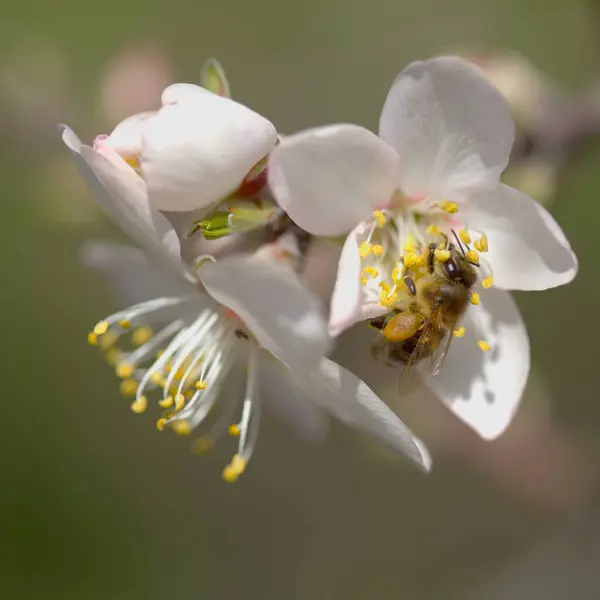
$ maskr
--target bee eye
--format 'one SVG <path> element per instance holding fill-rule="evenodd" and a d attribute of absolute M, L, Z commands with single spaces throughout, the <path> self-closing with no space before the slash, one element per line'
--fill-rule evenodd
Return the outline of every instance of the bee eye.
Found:
<path fill-rule="evenodd" d="M 446 273 L 447 276 L 452 279 L 455 278 L 458 272 L 458 267 L 456 263 L 452 258 L 444 263 L 444 269 Z"/>

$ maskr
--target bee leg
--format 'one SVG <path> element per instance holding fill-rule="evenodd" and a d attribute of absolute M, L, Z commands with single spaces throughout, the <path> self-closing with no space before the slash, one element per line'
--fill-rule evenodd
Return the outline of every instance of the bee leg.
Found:
<path fill-rule="evenodd" d="M 410 295 L 415 296 L 416 296 L 417 290 L 416 292 L 416 287 L 414 281 L 411 277 L 407 276 L 404 277 L 404 282 L 409 291 Z"/>
<path fill-rule="evenodd" d="M 431 275 L 434 271 L 434 266 L 435 250 L 437 249 L 437 245 L 435 243 L 431 243 L 429 246 L 428 257 L 428 270 Z"/>

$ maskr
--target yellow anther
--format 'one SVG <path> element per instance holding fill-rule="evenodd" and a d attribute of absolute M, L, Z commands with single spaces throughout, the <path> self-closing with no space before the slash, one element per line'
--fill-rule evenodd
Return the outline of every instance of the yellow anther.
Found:
<path fill-rule="evenodd" d="M 454 337 L 461 338 L 465 335 L 465 328 L 466 327 L 462 326 L 457 329 L 454 329 L 453 333 Z"/>
<path fill-rule="evenodd" d="M 148 403 L 146 396 L 141 396 L 133 402 L 130 407 L 132 411 L 138 414 L 142 413 L 146 410 Z"/>
<path fill-rule="evenodd" d="M 222 476 L 224 481 L 228 483 L 233 483 L 237 481 L 239 477 L 239 473 L 230 465 L 227 465 L 223 470 Z"/>
<path fill-rule="evenodd" d="M 466 229 L 461 229 L 458 234 L 459 237 L 461 241 L 465 244 L 470 244 L 471 242 L 471 237 Z"/>
<path fill-rule="evenodd" d="M 184 407 L 185 403 L 185 398 L 183 394 L 178 394 L 175 399 L 175 411 L 179 411 Z"/>
<path fill-rule="evenodd" d="M 199 455 L 203 455 L 208 453 L 214 448 L 214 443 L 212 438 L 201 437 L 194 440 L 191 445 L 191 449 L 193 453 Z"/>
<path fill-rule="evenodd" d="M 140 168 L 140 160 L 138 156 L 134 155 L 130 156 L 124 157 L 125 162 L 131 166 L 134 170 L 139 170 Z"/>
<path fill-rule="evenodd" d="M 100 321 L 94 326 L 93 331 L 97 336 L 100 336 L 106 333 L 108 329 L 109 325 L 107 321 Z"/>
<path fill-rule="evenodd" d="M 409 269 L 414 267 L 418 265 L 419 259 L 418 255 L 413 252 L 408 252 L 403 258 L 403 262 L 405 267 Z"/>
<path fill-rule="evenodd" d="M 372 246 L 369 242 L 365 241 L 360 244 L 359 249 L 359 253 L 360 257 L 365 257 L 369 256 L 372 252 Z"/>
<path fill-rule="evenodd" d="M 165 418 L 161 418 L 157 420 L 156 425 L 158 431 L 163 431 L 164 428 L 166 423 L 167 423 L 167 419 Z"/>
<path fill-rule="evenodd" d="M 135 370 L 135 366 L 131 364 L 127 363 L 121 363 L 116 366 L 116 372 L 117 376 L 124 379 L 129 378 L 134 374 Z"/>
<path fill-rule="evenodd" d="M 479 257 L 478 253 L 474 250 L 471 249 L 466 252 L 465 256 L 467 260 L 478 265 L 479 263 Z"/>
<path fill-rule="evenodd" d="M 438 205 L 441 209 L 450 214 L 455 214 L 457 213 L 459 209 L 457 203 L 448 201 L 446 200 L 447 201 L 440 202 Z"/>
<path fill-rule="evenodd" d="M 378 277 L 379 273 L 379 272 L 376 268 L 368 266 L 370 267 L 364 267 L 364 274 L 373 278 L 374 278 Z"/>
<path fill-rule="evenodd" d="M 482 280 L 482 286 L 486 289 L 488 289 L 492 287 L 493 283 L 493 277 L 491 276 L 488 277 Z"/>
<path fill-rule="evenodd" d="M 386 218 L 383 212 L 379 210 L 375 210 L 373 213 L 373 216 L 377 222 L 380 227 L 384 226 L 386 222 Z"/>
<path fill-rule="evenodd" d="M 427 254 L 417 254 L 416 261 L 415 259 L 415 264 L 413 265 L 413 269 L 416 267 L 422 267 L 426 264 L 427 260 Z"/>
<path fill-rule="evenodd" d="M 223 473 L 223 479 L 227 482 L 231 483 L 236 481 L 242 473 L 243 474 L 247 466 L 247 460 L 239 454 L 237 454 L 232 457 L 231 463 L 224 468 Z"/>
<path fill-rule="evenodd" d="M 400 279 L 401 271 L 398 266 L 395 266 L 392 271 L 391 275 L 391 279 L 395 282 L 399 280 Z"/>
<path fill-rule="evenodd" d="M 372 246 L 372 251 L 374 255 L 378 257 L 382 255 L 383 253 L 383 246 L 378 244 Z"/>
<path fill-rule="evenodd" d="M 174 377 L 177 380 L 181 380 L 183 377 L 186 371 L 186 369 L 185 367 L 181 367 L 175 372 Z"/>
<path fill-rule="evenodd" d="M 171 423 L 171 427 L 176 434 L 180 435 L 189 435 L 192 430 L 190 423 L 186 420 L 178 420 Z"/>
<path fill-rule="evenodd" d="M 153 332 L 151 328 L 147 326 L 141 327 L 134 330 L 132 334 L 132 341 L 134 344 L 139 346 L 144 344 L 150 340 L 153 334 Z"/>
<path fill-rule="evenodd" d="M 361 279 L 361 285 L 363 286 L 367 285 L 368 280 L 367 279 L 364 275 L 361 274 L 360 281 Z"/>
<path fill-rule="evenodd" d="M 469 299 L 472 305 L 479 305 L 480 301 L 480 297 L 478 293 L 476 292 L 471 292 Z"/>
<path fill-rule="evenodd" d="M 131 324 L 129 320 L 125 319 L 119 321 L 119 326 L 124 329 L 129 329 L 131 326 Z"/>
<path fill-rule="evenodd" d="M 241 434 L 241 430 L 238 424 L 231 424 L 228 429 L 229 434 L 232 436 L 237 437 Z"/>
<path fill-rule="evenodd" d="M 385 281 L 381 281 L 380 280 L 379 285 L 382 291 L 388 294 L 390 293 L 391 289 L 390 285 L 386 282 Z"/>
<path fill-rule="evenodd" d="M 88 343 L 91 345 L 97 345 L 98 341 L 98 336 L 94 332 L 90 332 L 89 334 L 88 332 Z"/>
<path fill-rule="evenodd" d="M 162 374 L 158 371 L 153 371 L 150 376 L 150 381 L 156 385 L 163 387 L 165 383 L 165 379 Z"/>
<path fill-rule="evenodd" d="M 390 295 L 386 295 L 382 292 L 380 295 L 379 303 L 383 306 L 389 307 L 393 307 L 395 303 L 398 299 L 398 294 L 394 293 Z"/>
<path fill-rule="evenodd" d="M 98 338 L 98 344 L 102 350 L 106 350 L 113 346 L 117 340 L 119 336 L 113 331 L 109 331 Z"/>
<path fill-rule="evenodd" d="M 116 366 L 121 358 L 122 354 L 118 349 L 112 348 L 105 352 L 105 358 L 109 365 Z"/>
<path fill-rule="evenodd" d="M 430 235 L 434 236 L 438 236 L 442 233 L 441 232 L 438 226 L 434 224 L 430 224 L 426 229 L 426 232 Z"/>
<path fill-rule="evenodd" d="M 245 471 L 247 464 L 247 460 L 240 455 L 239 454 L 235 454 L 232 459 L 231 463 L 231 467 L 232 467 L 239 473 L 237 474 L 241 474 Z"/>
<path fill-rule="evenodd" d="M 403 251 L 407 253 L 410 253 L 414 252 L 415 246 L 415 240 L 413 236 L 409 235 L 403 245 Z"/>
<path fill-rule="evenodd" d="M 441 262 L 445 262 L 449 260 L 451 255 L 450 251 L 437 248 L 434 251 L 434 255 L 437 261 Z"/>
<path fill-rule="evenodd" d="M 173 404 L 173 397 L 172 395 L 168 395 L 168 396 L 158 401 L 159 406 L 163 408 L 168 408 L 172 406 Z"/>
<path fill-rule="evenodd" d="M 195 384 L 196 389 L 199 391 L 205 390 L 207 386 L 207 382 L 204 380 L 198 380 Z"/>
<path fill-rule="evenodd" d="M 479 239 L 474 242 L 474 245 L 476 249 L 480 252 L 487 252 L 488 250 L 488 242 L 487 237 L 484 233 Z"/>
<path fill-rule="evenodd" d="M 120 393 L 125 396 L 132 396 L 136 394 L 138 387 L 138 382 L 134 379 L 124 379 L 120 384 Z"/>
<path fill-rule="evenodd" d="M 491 345 L 483 340 L 479 340 L 477 343 L 478 347 L 483 351 L 485 352 L 489 352 L 491 349 Z"/>

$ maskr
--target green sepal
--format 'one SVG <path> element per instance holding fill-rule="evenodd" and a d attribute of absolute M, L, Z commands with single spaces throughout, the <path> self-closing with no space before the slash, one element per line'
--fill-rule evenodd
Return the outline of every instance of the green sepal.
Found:
<path fill-rule="evenodd" d="M 217 229 L 208 231 L 206 230 L 202 232 L 205 239 L 210 241 L 211 240 L 219 239 L 229 235 L 233 232 L 227 227 L 225 228 Z"/>
<path fill-rule="evenodd" d="M 205 61 L 202 68 L 200 76 L 200 85 L 204 88 L 222 97 L 231 98 L 231 92 L 228 80 L 224 70 L 218 61 L 214 58 L 210 58 Z"/>

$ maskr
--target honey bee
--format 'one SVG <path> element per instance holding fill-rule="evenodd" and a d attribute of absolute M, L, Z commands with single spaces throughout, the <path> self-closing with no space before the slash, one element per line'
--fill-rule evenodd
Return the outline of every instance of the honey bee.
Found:
<path fill-rule="evenodd" d="M 435 257 L 436 244 L 430 244 L 426 272 L 414 278 L 406 274 L 404 281 L 412 300 L 405 310 L 395 309 L 384 315 L 368 320 L 368 324 L 379 331 L 383 337 L 373 346 L 373 356 L 391 366 L 406 365 L 405 371 L 424 359 L 430 359 L 429 369 L 433 375 L 437 374 L 440 370 L 453 338 L 453 331 L 468 307 L 471 290 L 477 279 L 476 264 L 467 259 L 461 246 L 460 252 L 453 244 L 445 243 L 450 256 L 446 261 L 439 261 Z"/>

